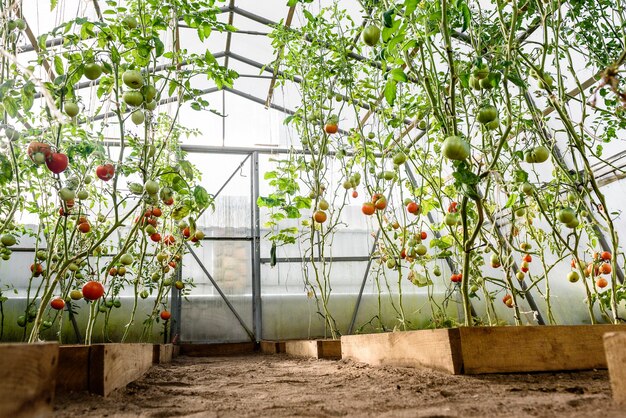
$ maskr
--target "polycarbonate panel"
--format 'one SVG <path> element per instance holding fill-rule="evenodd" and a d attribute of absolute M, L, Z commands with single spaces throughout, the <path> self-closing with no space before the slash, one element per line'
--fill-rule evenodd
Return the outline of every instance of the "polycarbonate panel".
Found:
<path fill-rule="evenodd" d="M 181 341 L 232 342 L 250 340 L 248 335 L 199 264 L 192 255 L 186 254 L 182 271 L 183 277 L 192 277 L 195 285 L 190 294 L 182 301 L 181 322 Z M 252 330 L 251 246 L 249 241 L 205 241 L 200 248 L 193 249 L 204 267 L 213 278 L 248 328 Z"/>
<path fill-rule="evenodd" d="M 251 237 L 251 187 L 250 158 L 246 159 L 246 155 L 236 154 L 232 155 L 199 153 L 189 153 L 187 156 L 188 160 L 203 172 L 201 184 L 212 196 L 221 191 L 214 201 L 215 209 L 209 208 L 204 213 L 197 221 L 207 237 Z"/>

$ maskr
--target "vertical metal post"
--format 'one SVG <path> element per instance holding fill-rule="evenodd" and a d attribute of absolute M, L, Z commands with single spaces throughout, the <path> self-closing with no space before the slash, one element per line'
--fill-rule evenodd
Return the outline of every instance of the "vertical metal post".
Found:
<path fill-rule="evenodd" d="M 257 202 L 259 195 L 259 155 L 257 151 L 252 152 L 251 167 L 251 201 L 250 206 L 252 242 L 251 240 L 252 284 L 252 300 L 253 322 L 253 333 L 258 343 L 262 338 L 262 309 L 261 288 L 260 265 L 260 216 L 259 209 Z"/>
<path fill-rule="evenodd" d="M 171 293 L 171 310 L 172 316 L 170 322 L 170 341 L 165 342 L 175 342 L 179 341 L 180 337 L 181 327 L 182 305 L 181 291 L 172 286 Z M 175 277 L 176 281 L 182 280 L 182 263 L 178 263 L 175 273 Z M 165 337 L 167 338 L 167 334 Z"/>
<path fill-rule="evenodd" d="M 361 301 L 364 290 L 371 267 L 372 261 L 372 256 L 375 250 L 380 236 L 381 230 L 379 229 L 374 240 L 370 253 L 370 256 L 368 260 L 359 292 L 351 320 L 348 330 L 347 334 L 349 335 L 353 333 L 353 331 Z"/>

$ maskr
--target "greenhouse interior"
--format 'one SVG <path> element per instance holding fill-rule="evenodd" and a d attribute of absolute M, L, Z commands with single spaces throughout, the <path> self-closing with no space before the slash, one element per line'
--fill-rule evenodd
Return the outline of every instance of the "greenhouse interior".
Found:
<path fill-rule="evenodd" d="M 0 364 L 5 376 L 0 385 L 0 417 L 94 416 L 143 417 L 353 416 L 358 417 L 626 417 L 626 249 L 620 234 L 625 233 L 626 171 L 626 3 L 610 0 L 0 0 Z"/>

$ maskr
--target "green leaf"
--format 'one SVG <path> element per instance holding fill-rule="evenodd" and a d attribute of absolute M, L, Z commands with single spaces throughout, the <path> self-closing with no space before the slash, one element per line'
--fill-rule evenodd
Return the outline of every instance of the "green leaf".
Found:
<path fill-rule="evenodd" d="M 405 16 L 409 16 L 411 14 L 416 10 L 418 2 L 417 0 L 405 0 L 405 10 L 404 12 Z"/>
<path fill-rule="evenodd" d="M 172 211 L 172 218 L 176 220 L 181 220 L 190 214 L 190 209 L 186 206 L 179 206 Z"/>
<path fill-rule="evenodd" d="M 386 82 L 384 89 L 384 95 L 387 102 L 391 107 L 394 103 L 396 98 L 397 92 L 397 83 L 395 80 L 391 79 Z"/>
<path fill-rule="evenodd" d="M 393 79 L 399 82 L 405 82 L 409 79 L 408 78 L 405 72 L 400 68 L 396 68 L 391 70 L 391 75 Z"/>
<path fill-rule="evenodd" d="M 4 155 L 0 153 L 0 185 L 4 185 L 10 182 L 13 178 L 13 172 L 11 164 L 8 158 Z"/>
<path fill-rule="evenodd" d="M 471 20 L 471 12 L 469 8 L 465 2 L 463 2 L 460 7 L 461 12 L 463 17 L 462 32 L 465 32 L 469 27 Z"/>
<path fill-rule="evenodd" d="M 524 81 L 515 75 L 511 74 L 508 74 L 507 77 L 508 80 L 519 87 L 524 88 L 526 85 Z"/>
<path fill-rule="evenodd" d="M 188 180 L 193 180 L 194 176 L 194 173 L 192 164 L 185 160 L 182 160 L 178 162 L 185 176 Z"/>
<path fill-rule="evenodd" d="M 208 207 L 210 200 L 210 196 L 209 194 L 204 187 L 200 186 L 196 186 L 193 193 L 196 204 L 199 208 L 203 209 L 207 207 Z"/>
<path fill-rule="evenodd" d="M 59 55 L 55 55 L 53 59 L 54 66 L 55 72 L 59 75 L 65 74 L 64 73 L 64 69 L 62 60 L 60 56 Z"/>

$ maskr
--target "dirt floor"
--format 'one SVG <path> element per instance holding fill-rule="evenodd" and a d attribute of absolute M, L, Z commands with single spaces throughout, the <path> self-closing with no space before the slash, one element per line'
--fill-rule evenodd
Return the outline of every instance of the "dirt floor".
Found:
<path fill-rule="evenodd" d="M 334 416 L 373 417 L 489 417 L 496 416 L 519 417 L 626 417 L 626 408 L 612 405 L 610 386 L 606 371 L 504 375 L 454 376 L 429 370 L 391 367 L 373 367 L 348 361 L 297 359 L 281 355 L 257 355 L 201 358 L 179 357 L 172 364 L 155 366 L 141 379 L 113 393 L 107 398 L 86 394 L 73 394 L 56 398 L 54 417 L 98 416 L 109 417 L 162 417 L 179 416 L 202 417 L 284 417 L 288 416 L 311 417 Z"/>

